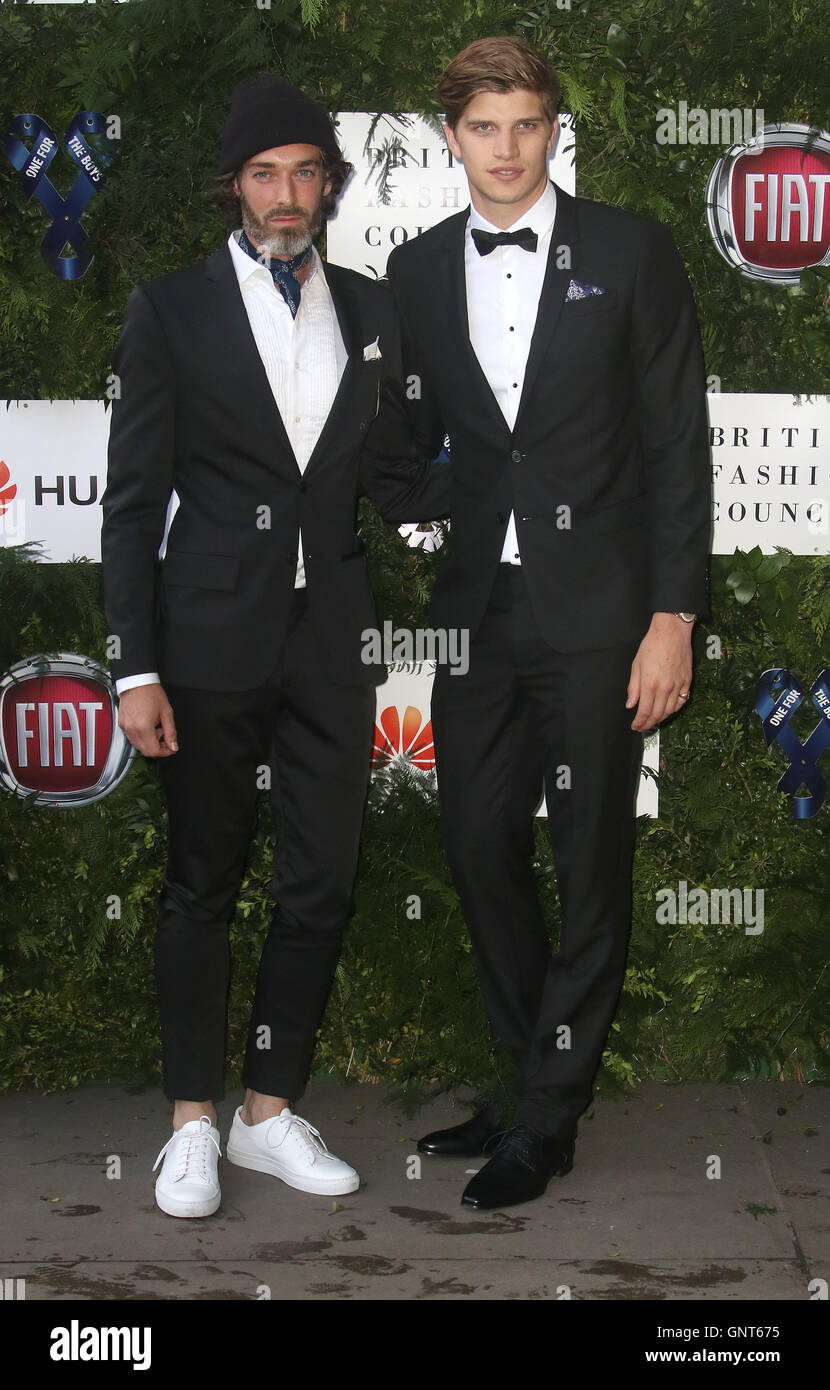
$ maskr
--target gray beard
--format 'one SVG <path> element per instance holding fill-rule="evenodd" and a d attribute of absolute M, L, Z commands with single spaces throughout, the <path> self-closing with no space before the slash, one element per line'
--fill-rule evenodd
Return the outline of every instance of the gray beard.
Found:
<path fill-rule="evenodd" d="M 243 219 L 243 226 L 247 236 L 258 248 L 262 254 L 274 257 L 293 257 L 298 255 L 311 245 L 315 234 L 310 230 L 303 232 L 292 232 L 286 231 L 256 242 L 248 227 L 244 226 L 245 219 Z"/>
<path fill-rule="evenodd" d="M 305 251 L 312 243 L 322 226 L 322 219 L 318 213 L 304 229 L 295 231 L 287 230 L 264 235 L 264 224 L 251 213 L 244 200 L 240 201 L 242 226 L 248 239 L 264 256 L 293 257 Z"/>

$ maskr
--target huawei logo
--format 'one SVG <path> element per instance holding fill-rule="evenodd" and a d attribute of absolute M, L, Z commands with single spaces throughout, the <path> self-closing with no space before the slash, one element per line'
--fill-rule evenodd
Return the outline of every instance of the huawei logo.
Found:
<path fill-rule="evenodd" d="M 372 764 L 375 769 L 387 768 L 395 763 L 406 762 L 422 771 L 431 772 L 435 765 L 435 760 L 431 721 L 422 722 L 421 712 L 415 706 L 407 705 L 402 724 L 397 706 L 391 705 L 382 711 L 375 732 Z"/>
<path fill-rule="evenodd" d="M 0 460 L 0 517 L 4 514 L 14 499 L 17 493 L 17 488 L 16 484 L 7 485 L 10 481 L 11 476 L 8 467 L 4 461 Z"/>

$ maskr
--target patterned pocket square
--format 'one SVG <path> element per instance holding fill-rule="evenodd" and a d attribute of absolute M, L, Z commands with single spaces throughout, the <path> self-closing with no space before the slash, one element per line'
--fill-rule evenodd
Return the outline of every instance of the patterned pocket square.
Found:
<path fill-rule="evenodd" d="M 381 359 L 382 355 L 379 346 L 379 341 L 377 337 L 373 342 L 364 348 L 363 361 L 373 361 Z"/>
<path fill-rule="evenodd" d="M 566 295 L 566 302 L 604 294 L 605 290 L 601 287 L 593 285 L 584 284 L 571 278 Z"/>

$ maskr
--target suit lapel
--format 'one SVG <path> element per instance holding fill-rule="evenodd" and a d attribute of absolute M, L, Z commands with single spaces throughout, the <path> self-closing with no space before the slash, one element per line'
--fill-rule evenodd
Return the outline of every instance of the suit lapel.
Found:
<path fill-rule="evenodd" d="M 325 423 L 306 466 L 306 475 L 342 431 L 349 414 L 354 407 L 356 396 L 357 373 L 361 363 L 364 345 L 361 341 L 361 317 L 356 297 L 348 276 L 340 276 L 340 266 L 324 264 L 324 273 L 334 306 L 347 355 L 347 361 Z"/>
<path fill-rule="evenodd" d="M 206 260 L 205 269 L 213 297 L 211 321 L 219 342 L 233 353 L 235 367 L 241 370 L 246 384 L 246 404 L 252 421 L 270 421 L 279 438 L 279 442 L 295 470 L 300 471 L 252 332 L 229 249 L 226 244 Z M 268 432 L 257 425 L 257 437 L 268 438 Z M 268 459 L 273 460 L 273 450 L 268 448 Z"/>
<path fill-rule="evenodd" d="M 529 350 L 521 396 L 514 429 L 518 427 L 532 393 L 538 372 L 556 328 L 573 271 L 576 267 L 578 244 L 578 230 L 576 214 L 576 200 L 556 185 L 557 204 L 548 257 L 533 333 Z"/>
<path fill-rule="evenodd" d="M 466 230 L 469 210 L 448 222 L 448 235 L 440 256 L 441 292 L 449 313 L 450 323 L 449 339 L 457 341 L 461 348 L 459 366 L 465 383 L 472 379 L 472 394 L 486 406 L 492 419 L 505 432 L 509 432 L 506 420 L 470 341 L 465 262 Z"/>

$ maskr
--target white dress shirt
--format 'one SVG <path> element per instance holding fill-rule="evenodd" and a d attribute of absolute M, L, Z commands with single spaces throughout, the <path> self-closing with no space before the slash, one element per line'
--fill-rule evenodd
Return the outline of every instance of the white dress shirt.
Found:
<path fill-rule="evenodd" d="M 253 336 L 300 471 L 304 472 L 328 416 L 347 362 L 347 353 L 319 253 L 312 247 L 311 270 L 301 290 L 300 306 L 295 319 L 268 269 L 240 248 L 238 229 L 228 239 L 229 249 Z M 159 682 L 158 673 L 146 673 L 120 678 L 115 685 L 119 694 L 135 686 Z M 159 552 L 160 559 L 166 554 L 167 536 L 180 501 L 174 490 L 168 508 L 165 529 Z M 300 533 L 295 587 L 305 586 L 302 541 Z"/>
<path fill-rule="evenodd" d="M 556 192 L 553 184 L 549 182 L 534 206 L 505 231 L 527 226 L 537 233 L 538 241 L 535 254 L 517 245 L 498 246 L 484 257 L 477 250 L 471 234 L 473 227 L 496 232 L 501 231 L 471 207 L 465 238 L 466 293 L 470 342 L 511 432 L 515 424 L 542 286 L 546 270 L 556 210 Z M 501 558 L 505 562 L 521 564 L 514 514 L 511 510 Z"/>

